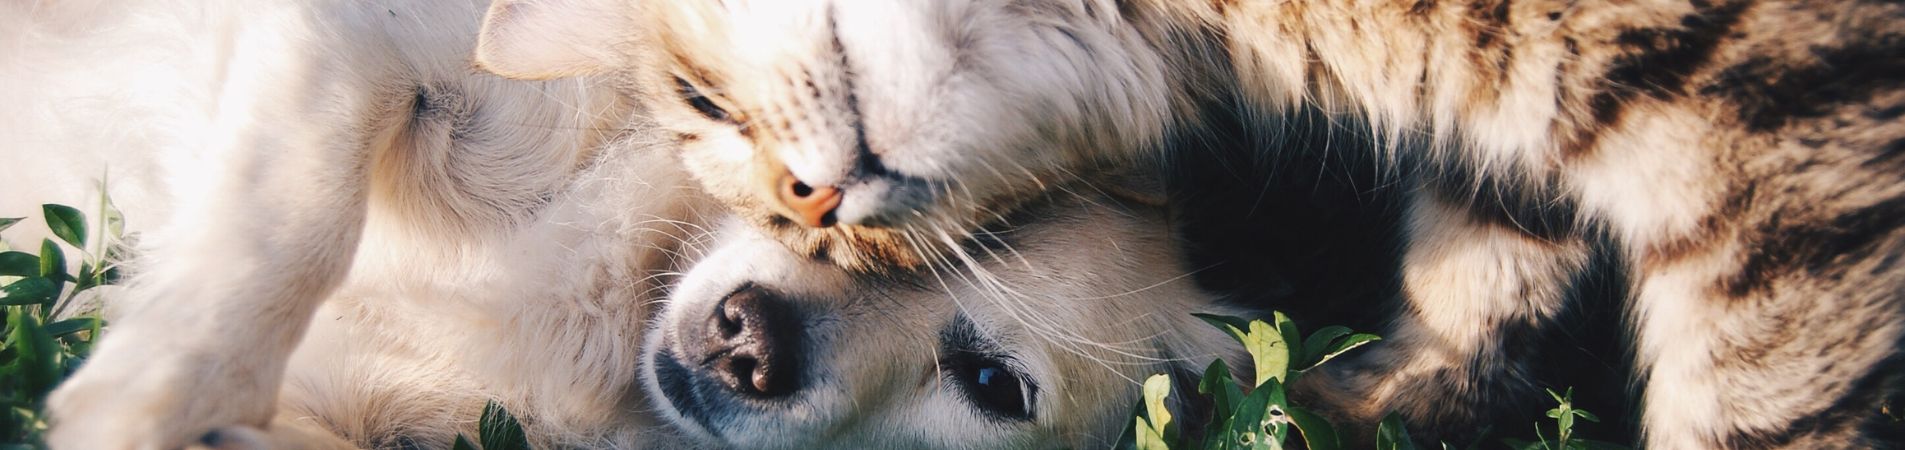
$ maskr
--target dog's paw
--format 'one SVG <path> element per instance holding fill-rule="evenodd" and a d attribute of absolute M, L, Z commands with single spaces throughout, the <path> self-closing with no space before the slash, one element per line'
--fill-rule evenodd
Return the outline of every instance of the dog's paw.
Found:
<path fill-rule="evenodd" d="M 171 450 L 193 445 L 213 428 L 240 425 L 262 427 L 272 418 L 279 375 L 270 363 L 258 364 L 240 348 L 213 346 L 196 349 L 179 340 L 164 338 L 144 339 L 134 330 L 106 338 L 86 365 L 52 394 L 48 403 L 52 427 L 46 440 L 54 450 Z"/>
<path fill-rule="evenodd" d="M 269 434 L 262 430 L 246 426 L 233 426 L 215 429 L 204 434 L 192 445 L 187 447 L 187 450 L 274 450 Z"/>
<path fill-rule="evenodd" d="M 273 421 L 269 429 L 262 429 L 246 426 L 233 426 L 217 428 L 201 436 L 195 444 L 187 446 L 187 450 L 359 450 L 359 446 L 309 421 L 293 420 L 281 417 Z"/>

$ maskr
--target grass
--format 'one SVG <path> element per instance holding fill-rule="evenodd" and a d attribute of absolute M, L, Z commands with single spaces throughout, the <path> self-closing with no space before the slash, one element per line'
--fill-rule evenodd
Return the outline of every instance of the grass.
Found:
<path fill-rule="evenodd" d="M 104 195 L 91 218 L 76 208 L 55 204 L 42 205 L 42 218 L 57 239 L 43 239 L 36 253 L 8 250 L 0 240 L 0 338 L 0 431 L 0 450 L 45 449 L 43 435 L 48 428 L 43 411 L 46 395 L 84 363 L 107 324 L 92 311 L 69 313 L 80 293 L 120 281 L 119 262 L 128 254 L 122 215 Z M 1332 423 L 1290 401 L 1285 387 L 1316 367 L 1379 338 L 1340 327 L 1325 327 L 1306 336 L 1282 313 L 1274 313 L 1272 322 L 1199 314 L 1204 321 L 1225 331 L 1248 351 L 1254 367 L 1252 383 L 1240 384 L 1231 379 L 1229 367 L 1221 358 L 1210 363 L 1195 392 L 1176 394 L 1208 396 L 1210 424 L 1200 430 L 1184 429 L 1166 405 L 1174 383 L 1164 374 L 1149 377 L 1119 447 L 1140 450 L 1277 450 L 1297 443 L 1310 450 L 1332 450 L 1344 447 Z M 1623 448 L 1617 445 L 1577 438 L 1572 427 L 1576 420 L 1599 421 L 1592 413 L 1572 407 L 1572 389 L 1564 393 L 1549 392 L 1558 405 L 1546 414 L 1553 424 L 1536 424 L 1536 436 L 1553 436 L 1532 441 L 1505 439 L 1499 443 L 1516 450 L 1599 450 Z M 492 401 L 483 411 L 476 440 L 460 435 L 452 445 L 455 450 L 530 450 L 520 423 L 500 405 Z M 1397 415 L 1392 414 L 1379 424 L 1377 445 L 1381 450 L 1414 450 L 1416 446 Z M 20 223 L 26 218 L 0 218 L 0 232 Z M 80 261 L 77 271 L 68 272 L 69 256 Z"/>

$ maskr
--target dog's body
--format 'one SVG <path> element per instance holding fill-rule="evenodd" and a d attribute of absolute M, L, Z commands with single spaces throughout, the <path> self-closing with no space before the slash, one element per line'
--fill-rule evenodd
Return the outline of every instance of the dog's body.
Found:
<path fill-rule="evenodd" d="M 29 139 L 9 142 L 0 155 L 23 163 L 6 200 L 83 203 L 91 179 L 110 166 L 110 189 L 141 237 L 130 283 L 105 306 L 112 324 L 92 359 L 53 395 L 51 444 L 57 449 L 167 449 L 197 443 L 219 448 L 444 448 L 458 432 L 472 436 L 484 402 L 496 400 L 522 419 L 537 448 L 679 448 L 700 442 L 731 445 L 1098 446 L 1125 426 L 1138 379 L 1156 372 L 1191 373 L 1235 344 L 1186 313 L 1229 313 L 1188 284 L 1160 207 L 1094 194 L 1054 197 L 1020 226 L 992 237 L 1001 257 L 942 263 L 907 280 L 862 278 L 804 260 L 734 224 L 712 238 L 704 218 L 724 216 L 696 187 L 626 97 L 585 82 L 516 83 L 469 69 L 481 2 L 430 0 L 389 5 L 354 2 L 140 2 L 129 4 L 6 5 L 4 96 L 36 107 L 7 113 L 0 127 Z M 760 409 L 748 418 L 681 414 L 749 400 L 667 397 L 644 362 L 685 351 L 695 315 L 737 284 L 776 289 L 812 320 L 803 330 L 804 400 L 789 410 Z M 969 391 L 977 362 L 995 362 L 1041 390 L 1024 419 L 995 418 Z M 689 286 L 660 314 L 670 281 L 686 270 Z M 691 360 L 674 366 L 691 374 L 715 370 Z M 746 422 L 743 428 L 711 427 L 708 419 Z M 1034 299 L 1078 297 L 1058 309 Z M 119 60 L 135 70 L 91 70 Z M 706 241 L 722 245 L 705 263 Z"/>
<path fill-rule="evenodd" d="M 643 307 L 658 298 L 659 274 L 673 269 L 674 244 L 696 231 L 696 199 L 666 152 L 630 128 L 632 108 L 615 95 L 582 82 L 523 83 L 471 71 L 468 57 L 485 2 L 426 1 L 376 5 L 354 2 L 154 2 L 109 4 L 6 3 L 6 94 L 32 107 L 8 111 L 6 151 L 9 167 L 61 167 L 9 178 L 9 201 L 72 201 L 110 168 L 110 188 L 143 239 L 129 287 L 113 301 L 113 326 L 92 360 L 51 399 L 56 420 L 49 442 L 60 448 L 168 448 L 194 441 L 214 426 L 265 426 L 279 405 L 328 419 L 362 445 L 410 432 L 409 423 L 386 416 L 428 418 L 417 437 L 438 440 L 489 397 L 499 398 L 554 440 L 608 438 L 643 408 L 630 391 Z M 313 340 L 295 377 L 282 374 L 314 314 L 327 299 L 328 321 L 315 329 L 333 338 Z"/>

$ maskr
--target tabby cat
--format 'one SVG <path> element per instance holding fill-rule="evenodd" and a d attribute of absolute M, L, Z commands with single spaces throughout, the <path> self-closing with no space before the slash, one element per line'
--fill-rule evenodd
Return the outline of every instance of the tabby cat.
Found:
<path fill-rule="evenodd" d="M 1541 330 L 1572 307 L 1570 287 L 1598 252 L 1616 252 L 1626 281 L 1625 318 L 1605 325 L 1630 328 L 1636 377 L 1642 379 L 1643 441 L 1650 448 L 1786 448 L 1869 447 L 1898 443 L 1897 428 L 1877 413 L 1883 398 L 1901 388 L 1905 321 L 1905 122 L 1905 3 L 1873 0 L 1645 0 L 1630 2 L 1555 0 L 1092 0 L 752 1 L 502 0 L 490 9 L 476 59 L 491 72 L 528 79 L 615 72 L 631 95 L 651 98 L 655 116 L 683 147 L 690 169 L 711 192 L 798 251 L 866 272 L 923 264 L 957 253 L 969 231 L 999 220 L 1039 192 L 1106 170 L 1154 167 L 1175 137 L 1195 136 L 1222 116 L 1238 117 L 1273 144 L 1295 115 L 1316 114 L 1373 153 L 1407 194 L 1398 309 L 1383 344 L 1305 391 L 1343 420 L 1363 424 L 1396 410 L 1429 437 L 1472 431 L 1499 403 L 1540 392 L 1521 375 L 1516 337 Z M 1324 145 L 1285 149 L 1282 153 L 1332 151 Z"/>

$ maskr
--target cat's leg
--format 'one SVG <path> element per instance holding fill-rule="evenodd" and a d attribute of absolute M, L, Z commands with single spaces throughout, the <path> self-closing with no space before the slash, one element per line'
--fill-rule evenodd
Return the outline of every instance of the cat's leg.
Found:
<path fill-rule="evenodd" d="M 1589 262 L 1589 250 L 1582 240 L 1550 240 L 1532 236 L 1516 227 L 1418 189 L 1410 200 L 1402 273 L 1402 302 L 1382 339 L 1353 360 L 1331 363 L 1298 384 L 1299 395 L 1368 439 L 1375 423 L 1389 411 L 1400 413 L 1421 438 L 1459 442 L 1470 438 L 1507 405 L 1525 403 L 1541 393 L 1532 383 L 1525 362 L 1542 331 L 1564 309 L 1570 284 Z"/>
<path fill-rule="evenodd" d="M 1905 231 L 1897 228 L 1896 212 L 1869 207 L 1832 214 L 1782 211 L 1718 234 L 1709 242 L 1681 246 L 1679 252 L 1656 251 L 1642 261 L 1643 283 L 1637 288 L 1636 311 L 1640 334 L 1638 358 L 1646 376 L 1643 424 L 1646 447 L 1662 449 L 1729 448 L 1890 448 L 1905 443 L 1905 429 L 1879 411 L 1887 397 L 1905 387 L 1905 356 L 1899 353 L 1905 334 L 1905 274 L 1894 266 L 1905 251 Z"/>
<path fill-rule="evenodd" d="M 210 180 L 202 193 L 186 193 L 176 217 L 144 241 L 155 243 L 121 301 L 120 312 L 92 358 L 49 399 L 54 427 L 47 440 L 56 449 L 172 449 L 194 442 L 214 427 L 238 425 L 264 427 L 271 419 L 286 361 L 307 327 L 314 310 L 341 281 L 349 269 L 366 215 L 366 159 L 379 125 L 373 117 L 392 108 L 387 98 L 408 98 L 377 93 L 392 64 L 378 53 L 314 37 L 337 31 L 317 29 L 303 13 L 260 18 L 270 24 L 231 37 L 231 55 L 209 141 L 211 157 L 200 161 L 199 172 L 176 175 Z"/>

